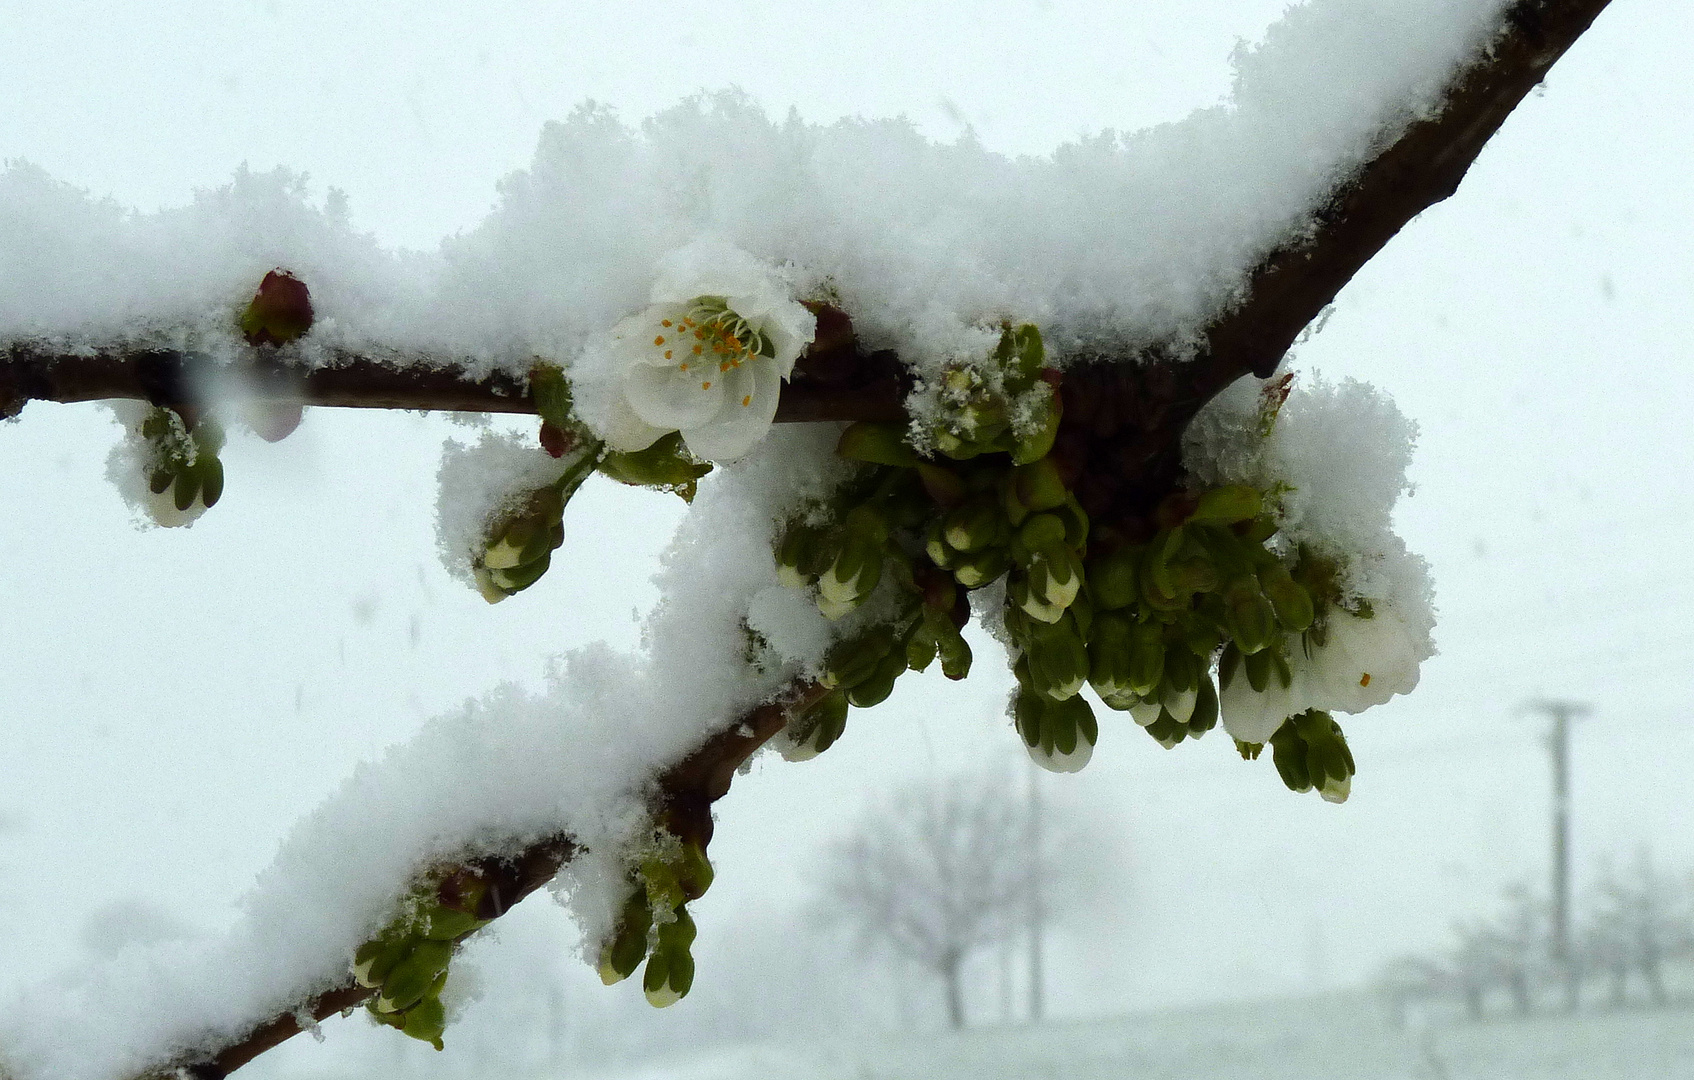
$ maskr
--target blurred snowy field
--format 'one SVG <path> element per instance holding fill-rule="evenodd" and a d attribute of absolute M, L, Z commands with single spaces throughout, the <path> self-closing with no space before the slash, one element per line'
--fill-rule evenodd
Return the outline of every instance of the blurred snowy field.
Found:
<path fill-rule="evenodd" d="M 536 1071 L 488 1070 L 506 1078 L 570 1077 L 574 1080 L 1062 1080 L 1187 1080 L 1196 1076 L 1213 1080 L 1666 1080 L 1694 1075 L 1694 1008 L 1636 1009 L 1567 1015 L 1495 1016 L 1480 1022 L 1438 1021 L 1395 1029 L 1378 999 L 1361 993 L 1337 994 L 1172 1010 L 1119 1018 L 976 1029 L 957 1033 L 863 1035 L 840 1041 L 746 1043 L 682 1053 L 634 1066 L 574 1067 Z M 394 1059 L 393 1068 L 353 1072 L 276 1071 L 278 1080 L 375 1080 L 411 1074 L 416 1054 Z"/>

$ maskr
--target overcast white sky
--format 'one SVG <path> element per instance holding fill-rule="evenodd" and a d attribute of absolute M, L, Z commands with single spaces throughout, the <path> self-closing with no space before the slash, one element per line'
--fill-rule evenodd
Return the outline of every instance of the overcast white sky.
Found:
<path fill-rule="evenodd" d="M 1651 845 L 1667 867 L 1694 869 L 1686 763 L 1693 758 L 1693 460 L 1683 386 L 1694 368 L 1686 329 L 1694 285 L 1693 90 L 1683 53 L 1694 13 L 1676 0 L 1618 0 L 1485 153 L 1457 197 L 1419 220 L 1343 294 L 1324 330 L 1299 350 L 1300 367 L 1382 384 L 1424 430 L 1401 531 L 1434 565 L 1443 622 L 1420 690 L 1347 725 L 1361 771 L 1344 808 L 1284 792 L 1268 763 L 1242 764 L 1220 737 L 1166 752 L 1127 724 L 1109 723 L 1087 772 L 1050 781 L 1123 850 L 1119 896 L 1067 930 L 1052 976 L 1057 1008 L 1076 1014 L 1360 980 L 1392 952 L 1439 943 L 1452 918 L 1488 911 L 1503 884 L 1544 877 L 1547 788 L 1539 724 L 1519 710 L 1535 694 L 1577 697 L 1597 707 L 1575 736 L 1577 869 Z M 101 472 L 116 429 L 97 408 L 33 405 L 0 441 L 0 882 L 0 989 L 42 976 L 79 954 L 88 913 L 119 900 L 144 900 L 216 928 L 290 825 L 352 769 L 436 711 L 505 679 L 537 683 L 551 654 L 600 637 L 627 646 L 653 593 L 644 579 L 679 510 L 659 497 L 594 482 L 571 508 L 565 557 L 538 587 L 494 609 L 446 578 L 433 557 L 433 470 L 445 420 L 318 411 L 284 444 L 231 443 L 226 501 L 190 531 L 136 533 Z M 425 248 L 486 214 L 501 176 L 526 164 L 541 124 L 592 98 L 634 121 L 698 89 L 740 86 L 771 111 L 817 119 L 904 114 L 944 141 L 969 128 L 992 149 L 1035 154 L 1083 132 L 1170 121 L 1227 93 L 1231 48 L 1258 35 L 1283 5 L 1255 0 L 1132 5 L 1078 2 L 787 4 L 560 3 L 33 2 L 0 1 L 0 153 L 140 209 L 180 204 L 245 163 L 307 171 L 315 191 L 346 190 L 355 222 L 389 244 Z M 1006 680 L 984 648 L 979 672 L 963 687 L 928 679 L 856 723 L 843 744 L 808 766 L 762 765 L 720 808 L 717 887 L 700 906 L 704 981 L 712 979 L 710 952 L 759 916 L 803 903 L 824 842 L 901 777 L 1003 758 L 1013 748 L 997 717 Z"/>

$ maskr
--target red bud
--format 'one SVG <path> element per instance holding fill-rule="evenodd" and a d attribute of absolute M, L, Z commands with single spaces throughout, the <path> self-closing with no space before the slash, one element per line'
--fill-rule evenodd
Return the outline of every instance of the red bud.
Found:
<path fill-rule="evenodd" d="M 307 332 L 313 324 L 314 314 L 307 285 L 289 272 L 281 269 L 266 273 L 254 297 L 241 317 L 240 324 L 245 339 L 251 345 L 282 345 L 295 340 Z"/>

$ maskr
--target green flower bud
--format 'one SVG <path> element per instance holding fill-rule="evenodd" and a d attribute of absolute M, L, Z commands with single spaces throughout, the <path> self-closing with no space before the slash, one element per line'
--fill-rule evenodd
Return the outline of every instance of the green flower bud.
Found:
<path fill-rule="evenodd" d="M 1194 707 L 1188 719 L 1189 736 L 1196 738 L 1215 727 L 1219 718 L 1219 697 L 1209 672 L 1203 670 L 1199 676 Z"/>
<path fill-rule="evenodd" d="M 836 449 L 837 455 L 847 459 L 903 468 L 914 468 L 921 462 L 906 442 L 904 428 L 899 425 L 861 421 L 852 424 L 843 432 Z"/>
<path fill-rule="evenodd" d="M 1242 576 L 1229 583 L 1223 594 L 1226 624 L 1235 644 L 1243 654 L 1250 656 L 1270 645 L 1276 636 L 1276 621 L 1274 609 L 1252 576 Z"/>
<path fill-rule="evenodd" d="M 1089 662 L 1086 648 L 1081 639 L 1065 621 L 1061 621 L 1037 633 L 1029 642 L 1026 652 L 1032 684 L 1039 692 L 1054 700 L 1063 700 L 1075 696 L 1085 683 L 1089 673 Z"/>
<path fill-rule="evenodd" d="M 1071 773 L 1080 771 L 1089 761 L 1098 736 L 1098 728 L 1091 708 L 1084 698 L 1072 697 L 1060 702 L 1049 702 L 1042 705 L 1041 736 L 1038 744 L 1025 743 L 1033 761 L 1052 772 Z"/>
<path fill-rule="evenodd" d="M 1017 434 L 1012 451 L 1012 460 L 1015 465 L 1029 464 L 1043 458 L 1052 450 L 1062 418 L 1062 401 L 1057 394 L 1049 394 L 1046 403 L 1039 407 L 1034 422 Z"/>
<path fill-rule="evenodd" d="M 541 558 L 527 564 L 511 569 L 487 568 L 488 580 L 498 589 L 510 596 L 527 588 L 544 575 L 550 565 L 550 553 L 546 553 Z"/>
<path fill-rule="evenodd" d="M 1294 581 L 1288 570 L 1280 562 L 1273 562 L 1258 571 L 1257 576 L 1262 590 L 1272 605 L 1277 620 L 1285 630 L 1291 633 L 1300 633 L 1311 627 L 1314 617 L 1314 606 L 1311 596 L 1304 587 Z"/>
<path fill-rule="evenodd" d="M 1108 705 L 1117 708 L 1111 699 L 1134 693 L 1130 688 L 1129 671 L 1131 644 L 1130 623 L 1124 615 L 1114 612 L 1103 612 L 1095 615 L 1087 644 L 1089 660 L 1089 683 Z"/>
<path fill-rule="evenodd" d="M 703 848 L 693 841 L 684 841 L 675 863 L 675 873 L 684 897 L 689 900 L 699 899 L 709 889 L 715 877 L 713 868 Z"/>
<path fill-rule="evenodd" d="M 825 672 L 819 681 L 827 688 L 850 687 L 871 677 L 880 661 L 894 647 L 894 633 L 892 627 L 884 625 L 872 628 L 836 644 L 826 656 L 824 664 Z"/>
<path fill-rule="evenodd" d="M 638 888 L 631 892 L 623 907 L 612 938 L 603 945 L 597 970 L 604 984 L 610 985 L 630 977 L 646 957 L 648 937 L 652 916 L 645 890 Z"/>
<path fill-rule="evenodd" d="M 487 920 L 481 920 L 471 913 L 436 904 L 431 906 L 425 914 L 425 937 L 431 940 L 451 942 L 485 925 Z"/>
<path fill-rule="evenodd" d="M 1042 718 L 1046 711 L 1045 700 L 1035 691 L 1020 680 L 1020 686 L 1013 703 L 1014 726 L 1027 747 L 1034 748 L 1040 746 L 1042 739 Z"/>
<path fill-rule="evenodd" d="M 965 499 L 966 491 L 964 482 L 957 472 L 943 466 L 921 462 L 915 467 L 922 487 L 932 502 L 941 507 L 952 507 Z"/>
<path fill-rule="evenodd" d="M 1145 725 L 1144 730 L 1166 749 L 1172 749 L 1186 738 L 1188 734 L 1187 726 L 1175 720 L 1168 711 L 1161 708 L 1157 716 L 1152 723 Z"/>
<path fill-rule="evenodd" d="M 1340 803 L 1345 801 L 1350 793 L 1350 783 L 1355 771 L 1355 763 L 1340 727 L 1329 713 L 1312 709 L 1289 720 L 1306 746 L 1306 769 L 1311 782 L 1326 801 Z"/>
<path fill-rule="evenodd" d="M 437 978 L 446 971 L 451 959 L 452 946 L 449 942 L 422 940 L 415 944 L 407 957 L 398 963 L 384 980 L 376 1002 L 378 1012 L 396 1012 L 409 1008 L 423 998 Z"/>
<path fill-rule="evenodd" d="M 1008 586 L 1008 600 L 1015 609 L 1042 623 L 1055 623 L 1063 618 L 1065 609 L 1060 606 L 1046 602 L 1031 586 L 1029 578 L 1025 575 L 1013 575 Z"/>
<path fill-rule="evenodd" d="M 803 715 L 792 721 L 793 731 L 781 753 L 785 760 L 792 762 L 807 761 L 825 751 L 843 734 L 849 709 L 845 691 L 838 689 L 825 696 Z"/>
<path fill-rule="evenodd" d="M 1064 546 L 1065 540 L 1065 525 L 1063 519 L 1053 513 L 1038 513 L 1027 518 L 1019 528 L 1018 537 L 1022 544 L 1032 552 Z"/>
<path fill-rule="evenodd" d="M 891 693 L 896 680 L 906 669 L 906 657 L 903 649 L 891 649 L 880 661 L 870 677 L 848 688 L 845 693 L 849 704 L 862 708 L 871 708 L 885 700 Z"/>
<path fill-rule="evenodd" d="M 414 939 L 409 936 L 384 936 L 362 944 L 356 952 L 351 972 L 356 982 L 368 988 L 378 988 L 398 964 L 410 954 Z"/>
<path fill-rule="evenodd" d="M 911 671 L 924 672 L 935 659 L 939 648 L 939 643 L 926 618 L 920 622 L 907 641 L 905 647 L 905 664 Z"/>
<path fill-rule="evenodd" d="M 993 548 L 971 554 L 955 554 L 952 558 L 952 567 L 955 578 L 960 585 L 968 589 L 978 588 L 999 578 L 1010 566 L 1004 549 Z"/>
<path fill-rule="evenodd" d="M 1163 678 L 1165 662 L 1165 649 L 1162 628 L 1158 623 L 1144 623 L 1133 627 L 1131 633 L 1130 661 L 1128 671 L 1130 690 L 1141 698 L 1150 698 L 1154 696 Z"/>
<path fill-rule="evenodd" d="M 1091 595 L 1097 608 L 1101 610 L 1116 610 L 1130 606 L 1138 599 L 1137 580 L 1137 564 L 1142 556 L 1140 549 L 1124 546 L 1106 556 L 1092 559 L 1088 563 L 1086 574 Z"/>
<path fill-rule="evenodd" d="M 805 588 L 812 584 L 828 565 L 820 562 L 824 537 L 818 529 L 800 520 L 789 524 L 779 538 L 774 553 L 779 582 L 791 588 Z"/>
<path fill-rule="evenodd" d="M 677 493 L 687 502 L 691 502 L 697 489 L 698 481 L 713 469 L 711 463 L 698 461 L 688 450 L 679 432 L 671 432 L 641 451 L 606 453 L 598 462 L 598 471 L 612 480 L 628 485 L 648 487 Z"/>
<path fill-rule="evenodd" d="M 438 1052 L 444 1049 L 443 1036 L 446 1023 L 445 1008 L 439 997 L 439 988 L 435 994 L 421 1000 L 405 1012 L 400 1030 L 409 1037 L 431 1044 Z"/>
<path fill-rule="evenodd" d="M 1271 737 L 1274 764 L 1285 785 L 1292 791 L 1304 792 L 1312 789 L 1313 785 L 1307 762 L 1306 745 L 1297 732 L 1295 724 L 1291 720 L 1284 723 Z"/>
<path fill-rule="evenodd" d="M 690 991 L 695 971 L 690 949 L 696 935 L 696 927 L 685 906 L 679 905 L 673 910 L 673 922 L 659 925 L 656 947 L 647 964 L 643 988 L 649 1003 L 658 1008 L 665 1008 L 679 1000 Z"/>
<path fill-rule="evenodd" d="M 1069 495 L 1055 463 L 1048 457 L 1028 464 L 1014 467 L 1007 488 L 1007 505 L 1014 524 L 1019 524 L 1027 514 L 1054 509 L 1064 504 Z"/>
<path fill-rule="evenodd" d="M 943 536 L 949 546 L 957 551 L 967 553 L 976 552 L 995 544 L 1003 542 L 1007 527 L 1000 509 L 989 499 L 973 499 L 955 508 L 944 517 Z"/>
<path fill-rule="evenodd" d="M 1230 525 L 1256 517 L 1263 510 L 1263 496 L 1259 490 L 1243 485 L 1229 485 L 1208 490 L 1200 495 L 1197 505 L 1188 520 L 1195 522 Z"/>
<path fill-rule="evenodd" d="M 939 654 L 944 676 L 950 680 L 956 681 L 964 679 L 969 673 L 973 660 L 972 651 L 960 632 L 952 624 L 950 618 L 943 617 L 946 625 L 936 633 Z"/>

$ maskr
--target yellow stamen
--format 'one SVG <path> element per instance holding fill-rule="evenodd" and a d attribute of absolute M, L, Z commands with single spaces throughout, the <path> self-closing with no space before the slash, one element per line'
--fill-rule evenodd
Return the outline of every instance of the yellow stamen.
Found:
<path fill-rule="evenodd" d="M 749 406 L 751 401 L 751 396 L 749 395 L 744 397 L 741 403 L 743 407 Z"/>
<path fill-rule="evenodd" d="M 702 354 L 702 346 L 697 344 L 692 349 L 694 355 L 698 356 Z"/>
<path fill-rule="evenodd" d="M 702 390 L 709 390 L 711 384 L 708 380 L 708 382 L 702 382 Z"/>
<path fill-rule="evenodd" d="M 654 346 L 659 346 L 664 344 L 665 338 L 661 335 L 655 337 L 654 342 Z"/>
<path fill-rule="evenodd" d="M 1368 687 L 1371 681 L 1371 676 L 1368 672 L 1363 674 L 1360 683 L 1360 687 Z"/>
<path fill-rule="evenodd" d="M 673 351 L 668 349 L 663 354 L 665 359 L 669 360 L 673 358 Z"/>
<path fill-rule="evenodd" d="M 666 319 L 660 324 L 664 327 L 668 328 L 673 325 L 672 320 Z"/>

